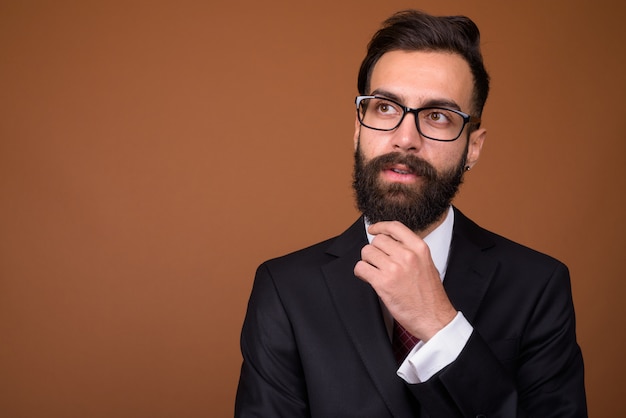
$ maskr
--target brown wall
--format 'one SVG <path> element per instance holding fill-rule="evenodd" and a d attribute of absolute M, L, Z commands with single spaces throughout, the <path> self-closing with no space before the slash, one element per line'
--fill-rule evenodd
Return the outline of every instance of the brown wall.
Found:
<path fill-rule="evenodd" d="M 420 5 L 410 1 L 319 0 L 315 2 L 173 2 L 0 2 L 0 415 L 4 417 L 230 417 L 240 362 L 238 336 L 256 265 L 264 260 L 341 232 L 356 217 L 350 186 L 356 72 L 367 41 L 382 19 L 397 9 Z M 521 2 L 459 0 L 425 4 L 433 14 L 470 14 L 482 28 L 485 58 L 494 83 L 484 116 L 490 133 L 479 165 L 471 171 L 456 204 L 484 226 L 564 260 L 571 268 L 580 342 L 586 358 L 589 408 L 593 417 L 615 417 L 623 407 L 625 286 L 623 199 L 626 188 L 625 10 L 619 1 L 532 0 Z"/>

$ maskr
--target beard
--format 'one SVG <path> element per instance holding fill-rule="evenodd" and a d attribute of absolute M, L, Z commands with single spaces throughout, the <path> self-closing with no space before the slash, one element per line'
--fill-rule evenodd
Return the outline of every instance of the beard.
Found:
<path fill-rule="evenodd" d="M 353 177 L 353 184 L 357 206 L 369 223 L 384 221 L 398 221 L 416 232 L 425 231 L 429 226 L 438 221 L 449 207 L 463 180 L 467 153 L 465 152 L 458 165 L 447 171 L 439 172 L 429 163 L 415 155 L 397 152 L 381 155 L 366 162 L 358 145 L 356 150 Z M 414 174 L 420 177 L 423 184 L 385 183 L 380 179 L 381 171 L 395 164 L 403 164 Z"/>

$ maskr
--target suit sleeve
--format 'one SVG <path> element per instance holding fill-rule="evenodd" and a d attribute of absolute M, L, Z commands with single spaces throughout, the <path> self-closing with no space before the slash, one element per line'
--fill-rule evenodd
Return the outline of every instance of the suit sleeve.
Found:
<path fill-rule="evenodd" d="M 536 301 L 532 301 L 533 307 L 524 331 L 520 338 L 515 368 L 506 369 L 492 351 L 488 343 L 481 336 L 477 326 L 459 357 L 451 364 L 426 382 L 408 386 L 430 416 L 463 417 L 487 416 L 512 417 L 570 418 L 587 416 L 582 357 L 575 335 L 575 320 L 568 272 L 566 267 L 559 263 Z"/>
<path fill-rule="evenodd" d="M 241 348 L 243 361 L 235 404 L 235 417 L 286 417 L 293 418 L 309 416 L 305 385 L 300 361 L 291 326 L 267 266 L 261 265 L 257 271 L 241 335 Z"/>

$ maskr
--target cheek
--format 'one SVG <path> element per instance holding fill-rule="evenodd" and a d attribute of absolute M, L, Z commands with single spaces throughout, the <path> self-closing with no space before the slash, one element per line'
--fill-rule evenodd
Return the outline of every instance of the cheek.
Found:
<path fill-rule="evenodd" d="M 387 138 L 383 132 L 373 132 L 368 129 L 362 129 L 359 136 L 355 135 L 355 146 L 359 148 L 363 156 L 368 160 L 374 157 L 388 153 L 393 152 L 393 148 L 389 146 L 389 138 Z"/>
<path fill-rule="evenodd" d="M 447 170 L 456 168 L 464 157 L 466 153 L 466 149 L 465 144 L 459 142 L 458 145 L 455 143 L 447 143 L 431 141 L 430 140 L 429 145 L 423 147 L 423 152 L 419 155 L 439 170 Z"/>

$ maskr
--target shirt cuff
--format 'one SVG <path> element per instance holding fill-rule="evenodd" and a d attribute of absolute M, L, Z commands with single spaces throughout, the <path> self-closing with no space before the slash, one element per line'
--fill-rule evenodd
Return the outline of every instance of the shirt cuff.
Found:
<path fill-rule="evenodd" d="M 411 351 L 405 359 L 397 371 L 397 375 L 410 384 L 415 384 L 425 382 L 442 369 L 453 362 L 463 350 L 473 331 L 473 328 L 465 318 L 461 312 L 458 312 L 454 319 L 445 327 L 442 329 L 426 343 L 420 341 Z"/>

